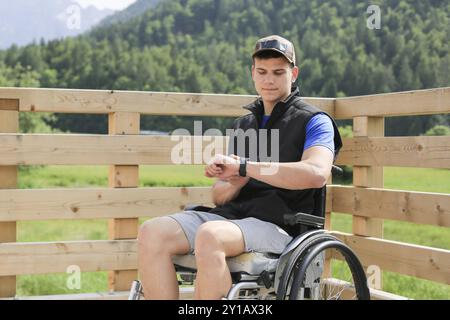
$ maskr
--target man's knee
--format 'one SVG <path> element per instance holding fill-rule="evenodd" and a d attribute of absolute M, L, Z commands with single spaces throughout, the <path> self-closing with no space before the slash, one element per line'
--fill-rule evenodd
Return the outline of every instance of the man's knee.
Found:
<path fill-rule="evenodd" d="M 213 266 L 222 263 L 225 257 L 224 249 L 222 245 L 220 240 L 220 236 L 217 231 L 210 223 L 206 222 L 200 226 L 197 232 L 195 242 L 195 254 L 196 260 L 198 265 L 208 265 Z"/>
<path fill-rule="evenodd" d="M 213 251 L 218 250 L 223 250 L 221 244 L 219 231 L 215 227 L 212 223 L 206 222 L 199 227 L 196 234 L 195 243 L 195 251 L 196 255 L 199 254 L 206 254 Z"/>
<path fill-rule="evenodd" d="M 144 250 L 148 252 L 177 254 L 185 249 L 186 243 L 184 243 L 180 236 L 179 228 L 180 228 L 174 220 L 168 217 L 158 217 L 146 221 L 140 226 L 138 234 L 138 240 L 140 251 Z"/>
<path fill-rule="evenodd" d="M 140 226 L 138 234 L 138 242 L 140 247 L 151 248 L 159 247 L 158 246 L 161 242 L 161 238 L 165 236 L 164 234 L 158 226 L 162 223 L 158 218 L 154 218 L 146 221 Z"/>
<path fill-rule="evenodd" d="M 238 227 L 234 224 L 214 221 L 204 223 L 200 226 L 197 232 L 195 242 L 195 253 L 199 258 L 206 257 L 213 255 L 219 255 L 220 257 L 227 256 L 233 256 L 242 253 L 244 250 L 242 233 Z"/>

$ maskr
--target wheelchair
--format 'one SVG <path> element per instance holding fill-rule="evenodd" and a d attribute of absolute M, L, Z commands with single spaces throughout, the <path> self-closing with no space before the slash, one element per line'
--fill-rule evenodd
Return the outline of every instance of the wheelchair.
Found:
<path fill-rule="evenodd" d="M 227 258 L 227 262 L 232 278 L 232 286 L 225 299 L 232 300 L 355 300 L 370 300 L 370 295 L 364 270 L 355 253 L 346 244 L 324 230 L 326 195 L 326 186 L 315 190 L 314 197 L 315 209 L 312 214 L 300 213 L 284 215 L 284 222 L 298 230 L 298 234 L 287 246 L 281 254 L 256 252 L 244 253 L 238 256 Z M 172 258 L 178 277 L 178 285 L 193 285 L 196 277 L 196 262 L 193 254 L 175 256 Z M 141 283 L 136 279 L 132 284 L 128 300 L 139 300 L 143 294 Z M 192 206 L 184 210 L 208 210 L 208 207 Z M 340 168 L 333 166 L 333 171 L 342 172 Z"/>

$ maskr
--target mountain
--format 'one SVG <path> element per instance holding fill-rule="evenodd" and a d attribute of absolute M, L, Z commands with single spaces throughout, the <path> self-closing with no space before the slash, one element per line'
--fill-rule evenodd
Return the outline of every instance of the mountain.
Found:
<path fill-rule="evenodd" d="M 378 0 L 382 20 L 379 29 L 368 27 L 371 14 L 367 12 L 370 1 L 343 0 L 162 0 L 149 10 L 144 10 L 134 18 L 93 28 L 90 32 L 71 38 L 0 51 L 0 86 L 35 86 L 65 88 L 247 94 L 255 94 L 251 73 L 251 53 L 257 38 L 271 34 L 278 34 L 291 40 L 295 44 L 300 71 L 298 83 L 303 96 L 339 97 L 450 86 L 450 50 L 449 46 L 450 2 L 434 0 Z M 450 124 L 450 115 L 435 115 L 431 117 L 416 117 L 415 123 L 410 125 L 400 117 L 393 118 L 386 126 L 386 134 L 418 135 L 437 124 Z M 181 127 L 190 128 L 185 119 L 169 118 L 162 121 L 157 117 L 147 117 L 142 129 L 167 131 Z M 107 127 L 105 122 L 75 120 L 74 126 L 88 126 L 102 131 Z M 139 1 L 136 8 L 151 3 Z M 223 130 L 223 125 L 216 122 L 215 127 Z M 204 121 L 205 127 L 208 121 L 217 121 L 211 118 Z M 62 129 L 70 128 L 59 123 Z"/>
<path fill-rule="evenodd" d="M 83 8 L 71 0 L 41 0 L 37 1 L 23 0 L 18 0 L 10 1 L 2 0 L 0 3 L 0 11 L 2 14 L 0 21 L 0 49 L 5 49 L 13 44 L 20 45 L 25 45 L 34 41 L 39 42 L 41 38 L 47 40 L 78 35 L 88 30 L 107 16 L 115 12 L 108 9 L 100 10 L 92 6 Z"/>
<path fill-rule="evenodd" d="M 159 2 L 164 0 L 138 0 L 125 9 L 104 18 L 99 24 L 99 26 L 108 26 L 119 22 L 123 22 L 131 19 L 142 14 L 148 10 L 155 7 Z"/>

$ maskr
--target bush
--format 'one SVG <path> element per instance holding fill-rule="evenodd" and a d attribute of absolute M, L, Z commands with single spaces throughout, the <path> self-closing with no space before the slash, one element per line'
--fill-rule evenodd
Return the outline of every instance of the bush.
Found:
<path fill-rule="evenodd" d="M 427 131 L 426 132 L 424 135 L 427 136 L 446 136 L 450 135 L 450 127 L 443 125 L 437 125 Z"/>
<path fill-rule="evenodd" d="M 19 125 L 21 133 L 57 133 L 61 132 L 61 130 L 53 128 L 48 123 L 55 120 L 55 115 L 47 113 L 29 113 L 21 112 L 19 116 Z"/>
<path fill-rule="evenodd" d="M 340 134 L 342 138 L 349 138 L 353 137 L 353 131 L 352 126 L 348 125 L 347 126 L 339 127 L 338 129 Z"/>

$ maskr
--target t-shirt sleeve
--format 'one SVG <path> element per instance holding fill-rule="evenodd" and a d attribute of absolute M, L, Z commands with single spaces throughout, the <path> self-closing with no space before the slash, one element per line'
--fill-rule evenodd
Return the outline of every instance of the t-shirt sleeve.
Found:
<path fill-rule="evenodd" d="M 322 146 L 326 147 L 335 153 L 334 138 L 334 130 L 333 125 L 330 118 L 326 114 L 320 113 L 313 116 L 309 121 L 306 128 L 306 135 L 304 147 L 303 151 L 314 146 Z"/>

